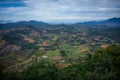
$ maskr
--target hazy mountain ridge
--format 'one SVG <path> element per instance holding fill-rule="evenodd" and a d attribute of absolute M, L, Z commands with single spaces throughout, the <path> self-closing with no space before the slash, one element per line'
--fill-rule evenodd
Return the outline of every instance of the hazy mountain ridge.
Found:
<path fill-rule="evenodd" d="M 21 21 L 13 23 L 0 24 L 0 28 L 1 30 L 13 28 L 17 28 L 21 27 L 32 26 L 39 27 L 44 26 L 48 26 L 52 25 L 52 24 L 40 21 L 36 21 L 32 20 L 30 21 Z M 112 26 L 120 26 L 120 18 L 111 18 L 106 20 L 100 21 L 93 21 L 83 22 L 79 22 L 71 25 L 99 25 Z M 69 24 L 65 24 L 63 25 L 67 25 Z M 58 23 L 58 25 L 59 25 L 59 24 Z"/>
<path fill-rule="evenodd" d="M 30 26 L 40 27 L 41 26 L 46 26 L 51 25 L 45 22 L 40 21 L 36 21 L 30 20 L 32 21 L 21 21 L 13 23 L 0 24 L 0 29 L 3 30 L 13 28 L 20 28 Z"/>
<path fill-rule="evenodd" d="M 14 21 L 10 20 L 0 20 L 0 24 L 12 23 Z"/>
<path fill-rule="evenodd" d="M 98 21 L 91 21 L 80 23 L 82 22 L 79 23 L 75 23 L 78 25 L 99 25 L 112 26 L 112 27 L 115 26 L 120 26 L 120 18 L 113 17 L 115 18 L 106 19 L 108 20 Z"/>

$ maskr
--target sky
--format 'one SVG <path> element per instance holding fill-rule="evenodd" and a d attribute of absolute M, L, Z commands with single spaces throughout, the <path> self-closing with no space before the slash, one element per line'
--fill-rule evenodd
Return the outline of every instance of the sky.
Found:
<path fill-rule="evenodd" d="M 120 17 L 120 0 L 0 0 L 0 20 L 22 21 L 26 21 L 33 20 L 49 22 L 58 23 L 64 22 L 65 23 L 70 23 L 86 21 L 103 20 L 114 17 Z"/>

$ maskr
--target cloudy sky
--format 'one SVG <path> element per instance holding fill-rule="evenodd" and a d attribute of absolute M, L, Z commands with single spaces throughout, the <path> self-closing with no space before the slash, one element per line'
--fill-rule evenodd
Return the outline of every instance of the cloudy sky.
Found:
<path fill-rule="evenodd" d="M 113 17 L 120 17 L 120 0 L 0 0 L 0 20 L 7 20 L 18 21 L 29 20 L 33 20 L 49 22 L 76 22 L 85 21 L 98 20 L 102 20 L 107 19 Z"/>

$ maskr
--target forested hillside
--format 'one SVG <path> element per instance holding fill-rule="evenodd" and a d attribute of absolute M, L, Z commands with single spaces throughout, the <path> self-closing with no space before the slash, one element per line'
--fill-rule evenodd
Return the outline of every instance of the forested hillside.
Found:
<path fill-rule="evenodd" d="M 40 60 L 31 64 L 27 65 L 27 67 L 22 71 L 24 72 L 13 72 L 5 70 L 3 73 L 2 68 L 1 66 L 1 70 L 2 72 L 0 73 L 1 75 L 1 79 L 6 80 L 39 80 L 119 80 L 120 78 L 120 66 L 119 68 L 120 60 L 120 46 L 112 45 L 104 49 L 101 49 L 103 48 L 97 50 L 93 53 L 92 54 L 88 54 L 83 60 L 79 60 L 78 63 L 69 65 L 68 67 L 60 68 L 56 67 L 54 63 L 48 61 L 42 60 Z"/>

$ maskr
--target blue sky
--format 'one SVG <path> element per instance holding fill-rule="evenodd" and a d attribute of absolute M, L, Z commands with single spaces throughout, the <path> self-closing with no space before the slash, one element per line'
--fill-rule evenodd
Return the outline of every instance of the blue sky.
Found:
<path fill-rule="evenodd" d="M 68 22 L 66 23 L 73 22 L 89 21 L 94 20 L 102 20 L 107 19 L 113 17 L 120 17 L 120 0 L 0 0 L 0 20 L 10 20 L 14 21 L 33 20 L 49 22 Z"/>

